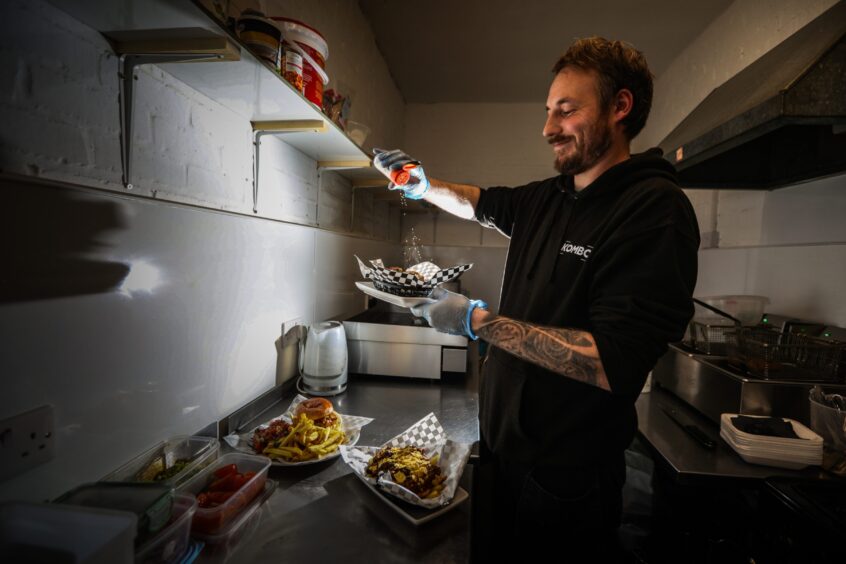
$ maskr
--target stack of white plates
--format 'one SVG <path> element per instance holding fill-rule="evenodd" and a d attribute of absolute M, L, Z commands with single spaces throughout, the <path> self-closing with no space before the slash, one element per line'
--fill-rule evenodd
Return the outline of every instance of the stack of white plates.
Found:
<path fill-rule="evenodd" d="M 811 430 L 797 421 L 783 417 L 783 420 L 790 423 L 794 431 L 800 438 L 796 439 L 752 434 L 741 431 L 732 425 L 732 418 L 739 414 L 723 413 L 721 419 L 720 436 L 747 462 L 790 469 L 800 469 L 812 465 L 820 465 L 822 461 L 823 445 L 823 439 Z"/>

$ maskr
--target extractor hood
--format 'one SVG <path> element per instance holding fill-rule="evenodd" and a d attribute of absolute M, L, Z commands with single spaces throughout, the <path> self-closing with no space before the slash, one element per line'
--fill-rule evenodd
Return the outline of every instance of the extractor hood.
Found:
<path fill-rule="evenodd" d="M 681 186 L 689 188 L 772 189 L 846 172 L 846 2 L 841 1 L 709 94 L 660 144 L 667 159 L 677 167 Z"/>

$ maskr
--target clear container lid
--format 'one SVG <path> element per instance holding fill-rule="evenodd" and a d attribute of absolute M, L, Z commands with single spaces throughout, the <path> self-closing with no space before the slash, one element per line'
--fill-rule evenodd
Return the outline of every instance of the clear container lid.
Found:
<path fill-rule="evenodd" d="M 156 482 L 176 487 L 185 482 L 218 456 L 219 448 L 219 441 L 212 437 L 190 436 L 174 436 L 155 445 L 105 477 L 103 481 L 118 482 Z"/>
<path fill-rule="evenodd" d="M 697 299 L 736 318 L 744 325 L 753 325 L 760 322 L 766 305 L 771 301 L 767 297 L 754 295 L 721 295 L 702 297 L 696 296 Z M 706 324 L 718 324 L 716 323 L 731 324 L 730 320 L 696 303 L 694 319 L 701 322 L 710 322 Z"/>
<path fill-rule="evenodd" d="M 55 500 L 56 503 L 89 507 L 96 507 L 129 512 L 137 516 L 139 539 L 147 532 L 156 532 L 166 525 L 171 517 L 173 490 L 168 486 L 160 484 L 125 483 L 117 482 L 100 482 L 83 485 L 71 490 Z"/>

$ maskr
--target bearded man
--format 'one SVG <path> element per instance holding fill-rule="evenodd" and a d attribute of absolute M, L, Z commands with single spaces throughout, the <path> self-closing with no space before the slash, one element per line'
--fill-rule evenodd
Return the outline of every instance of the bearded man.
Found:
<path fill-rule="evenodd" d="M 493 187 L 487 189 L 428 178 L 421 164 L 400 151 L 378 151 L 374 164 L 387 175 L 404 169 L 412 175 L 407 185 L 390 187 L 403 190 L 407 197 L 425 200 L 460 217 L 494 228 L 510 239 L 498 314 L 487 311 L 485 303 L 440 289 L 432 295 L 437 301 L 411 310 L 438 330 L 486 340 L 491 346 L 482 371 L 479 412 L 482 466 L 492 473 L 492 488 L 486 496 L 495 502 L 489 544 L 500 555 L 525 556 L 527 552 L 586 555 L 593 561 L 610 561 L 620 520 L 625 472 L 624 453 L 638 428 L 634 403 L 649 373 L 670 342 L 680 340 L 693 313 L 692 296 L 697 274 L 698 226 L 691 204 L 678 185 L 674 169 L 657 148 L 632 156 L 629 143 L 645 126 L 652 100 L 652 75 L 642 54 L 628 44 L 596 37 L 576 41 L 555 64 L 547 101 L 543 135 L 552 147 L 559 175 L 515 188 Z"/>

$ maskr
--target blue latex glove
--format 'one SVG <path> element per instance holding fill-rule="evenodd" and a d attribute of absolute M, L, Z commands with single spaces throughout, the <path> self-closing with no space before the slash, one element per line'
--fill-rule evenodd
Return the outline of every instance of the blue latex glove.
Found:
<path fill-rule="evenodd" d="M 396 185 L 392 181 L 388 187 L 392 190 L 401 190 L 407 198 L 417 200 L 423 198 L 430 188 L 430 184 L 420 163 L 399 150 L 388 151 L 381 149 L 374 148 L 373 152 L 375 156 L 373 163 L 375 167 L 387 177 L 392 179 L 392 172 L 406 170 L 411 177 L 405 185 Z M 410 165 L 416 165 L 412 169 Z"/>
<path fill-rule="evenodd" d="M 439 287 L 433 291 L 431 297 L 437 301 L 413 307 L 411 311 L 415 316 L 425 318 L 429 325 L 439 331 L 450 334 L 466 336 L 474 340 L 478 338 L 473 332 L 471 326 L 471 318 L 472 312 L 476 307 L 487 308 L 487 304 L 481 300 L 471 300 L 460 294 L 454 293 Z"/>

